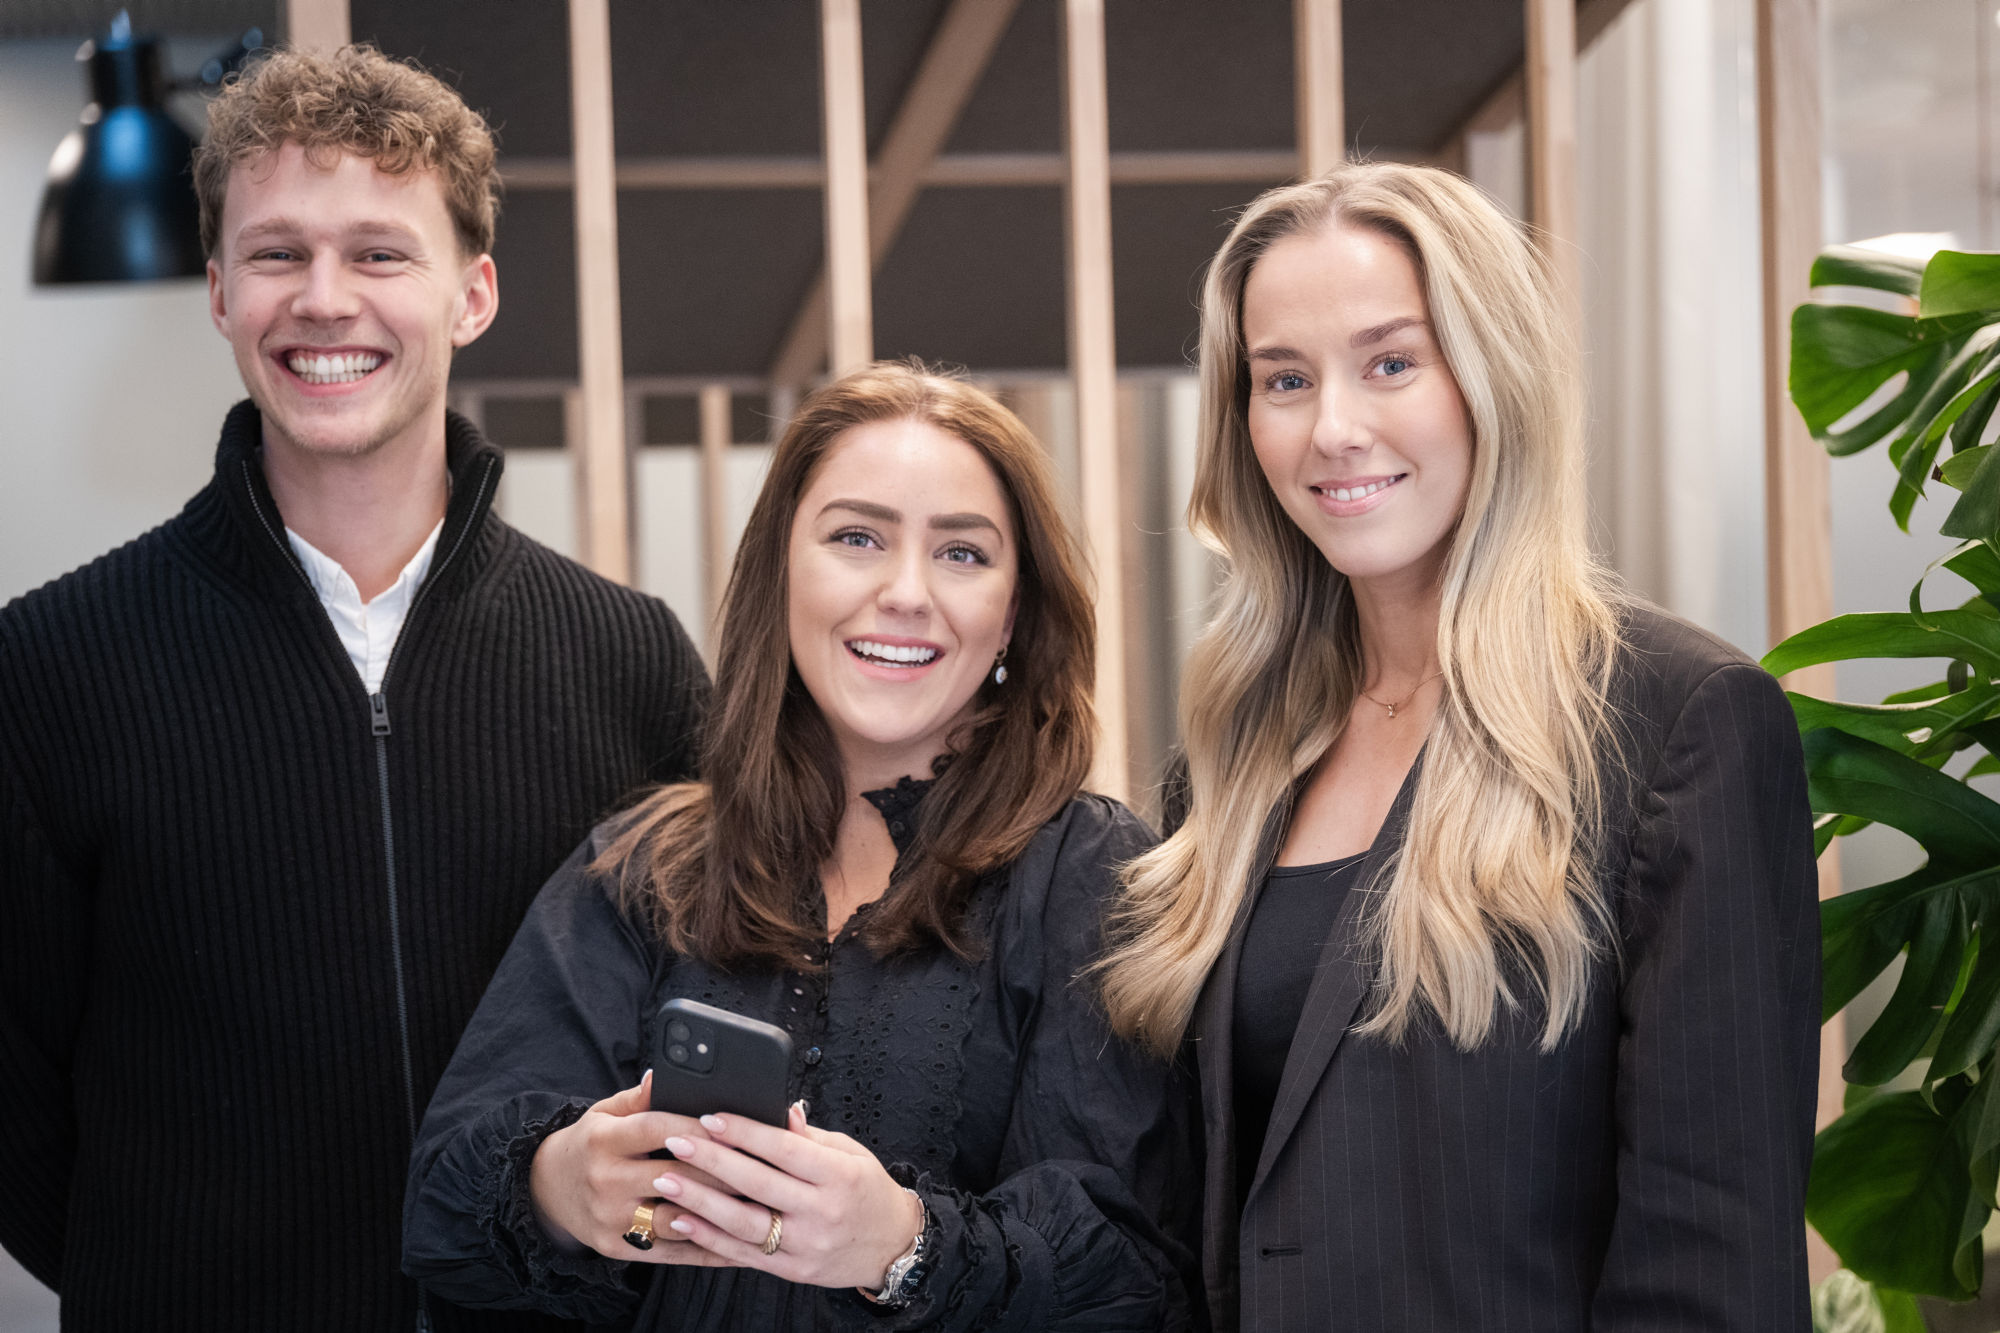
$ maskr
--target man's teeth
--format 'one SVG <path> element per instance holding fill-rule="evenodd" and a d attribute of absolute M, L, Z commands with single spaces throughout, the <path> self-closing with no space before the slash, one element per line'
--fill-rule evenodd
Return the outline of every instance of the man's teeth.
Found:
<path fill-rule="evenodd" d="M 851 651 L 864 658 L 906 665 L 924 665 L 938 656 L 938 650 L 926 647 L 888 645 L 872 641 L 852 641 L 848 645 Z"/>
<path fill-rule="evenodd" d="M 1337 501 L 1346 501 L 1364 498 L 1386 488 L 1401 478 L 1391 478 L 1359 487 L 1349 488 L 1334 488 L 1324 492 Z"/>
<path fill-rule="evenodd" d="M 295 353 L 287 359 L 287 364 L 294 374 L 311 384 L 327 384 L 351 382 L 361 378 L 378 367 L 382 359 L 379 354 L 363 353 L 324 355 Z"/>

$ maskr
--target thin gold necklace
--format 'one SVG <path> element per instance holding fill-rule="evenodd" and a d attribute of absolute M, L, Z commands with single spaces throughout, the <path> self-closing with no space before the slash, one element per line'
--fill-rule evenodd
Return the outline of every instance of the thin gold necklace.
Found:
<path fill-rule="evenodd" d="M 1363 698 L 1386 709 L 1390 719 L 1395 719 L 1398 708 L 1406 708 L 1420 690 L 1431 681 L 1440 678 L 1444 674 L 1441 670 L 1419 681 L 1405 697 L 1394 702 L 1388 702 L 1376 698 L 1365 690 L 1360 691 Z"/>

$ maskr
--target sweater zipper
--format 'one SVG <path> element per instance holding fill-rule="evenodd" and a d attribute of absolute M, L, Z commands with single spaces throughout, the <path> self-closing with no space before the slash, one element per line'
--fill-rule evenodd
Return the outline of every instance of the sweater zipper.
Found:
<path fill-rule="evenodd" d="M 383 685 L 369 696 L 370 727 L 376 753 L 391 950 L 401 1075 L 407 1126 L 412 1146 L 418 1129 L 408 1005 L 390 787 L 388 740 L 392 732 L 385 687 L 419 608 L 452 565 L 475 524 L 468 522 L 442 560 L 437 561 L 412 601 L 383 672 Z M 313 587 L 262 509 L 250 477 L 248 460 L 243 461 L 244 482 L 252 507 L 267 534 L 310 592 Z M 426 1291 L 419 1285 L 416 1333 L 430 1333 L 433 1328 Z M 484 503 L 495 465 L 489 458 L 478 484 L 471 511 L 476 515 Z"/>

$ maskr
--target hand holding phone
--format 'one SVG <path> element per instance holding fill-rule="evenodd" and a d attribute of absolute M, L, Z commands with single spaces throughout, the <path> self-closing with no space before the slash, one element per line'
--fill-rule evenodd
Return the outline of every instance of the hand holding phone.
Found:
<path fill-rule="evenodd" d="M 683 1162 L 663 1163 L 652 1158 L 670 1134 L 705 1135 L 696 1121 L 651 1112 L 650 1075 L 638 1084 L 596 1102 L 574 1123 L 550 1135 L 538 1148 L 530 1164 L 530 1192 L 538 1221 L 560 1250 L 585 1246 L 611 1258 L 648 1263 L 722 1263 L 688 1244 L 655 1244 L 637 1249 L 625 1236 L 635 1225 L 635 1205 L 659 1194 L 654 1183 L 664 1170 L 695 1184 L 719 1189 L 721 1183 Z M 651 1219 L 659 1242 L 681 1241 L 681 1235 L 669 1227 L 679 1208 L 660 1203 Z"/>

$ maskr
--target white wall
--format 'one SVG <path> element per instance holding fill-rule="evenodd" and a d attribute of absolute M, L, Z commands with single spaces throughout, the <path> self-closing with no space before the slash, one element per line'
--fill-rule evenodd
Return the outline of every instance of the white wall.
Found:
<path fill-rule="evenodd" d="M 0 603 L 42 584 L 171 516 L 208 477 L 222 414 L 243 394 L 227 344 L 210 324 L 201 281 L 36 289 L 29 283 L 31 243 L 47 161 L 60 139 L 75 126 L 86 96 L 71 41 L 0 41 Z M 174 55 L 197 61 L 225 41 L 177 42 Z"/>
<path fill-rule="evenodd" d="M 1591 479 L 1594 537 L 1637 591 L 1757 656 L 1769 646 L 1765 621 L 1761 341 L 1753 77 L 1748 67 L 1751 10 L 1746 0 L 1637 0 L 1592 45 L 1579 67 L 1580 246 L 1590 407 Z"/>
<path fill-rule="evenodd" d="M 664 600 L 674 611 L 698 647 L 711 661 L 709 635 L 714 610 L 706 605 L 698 447 L 693 445 L 641 448 L 633 466 L 635 536 L 634 585 Z M 545 449 L 511 451 L 496 500 L 496 509 L 511 525 L 563 554 L 578 558 L 579 503 L 575 462 L 567 452 Z M 728 549 L 732 552 L 753 506 L 771 456 L 769 444 L 736 444 L 730 451 L 726 485 Z"/>

